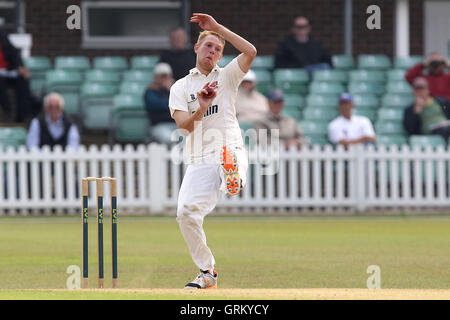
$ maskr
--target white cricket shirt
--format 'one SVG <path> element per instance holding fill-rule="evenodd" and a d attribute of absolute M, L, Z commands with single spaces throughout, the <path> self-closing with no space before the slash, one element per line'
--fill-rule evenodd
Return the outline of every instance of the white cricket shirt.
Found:
<path fill-rule="evenodd" d="M 197 97 L 197 92 L 200 91 L 207 82 L 213 83 L 217 81 L 216 97 L 202 119 L 202 121 L 198 121 L 194 129 L 186 138 L 186 147 L 187 163 L 196 163 L 215 162 L 222 146 L 243 146 L 243 141 L 238 121 L 236 117 L 236 110 L 235 105 L 238 88 L 245 74 L 241 69 L 235 57 L 230 63 L 223 68 L 221 68 L 216 65 L 207 76 L 203 74 L 196 68 L 191 69 L 188 75 L 174 83 L 170 90 L 169 103 L 170 112 L 172 117 L 175 110 L 185 111 L 192 115 L 199 107 L 199 103 Z"/>
<path fill-rule="evenodd" d="M 333 120 L 328 126 L 328 131 L 329 139 L 332 143 L 337 144 L 340 140 L 344 139 L 349 140 L 353 140 L 358 139 L 365 136 L 375 137 L 375 133 L 371 121 L 366 117 L 362 116 L 352 115 L 350 120 L 342 116 L 340 116 Z"/>

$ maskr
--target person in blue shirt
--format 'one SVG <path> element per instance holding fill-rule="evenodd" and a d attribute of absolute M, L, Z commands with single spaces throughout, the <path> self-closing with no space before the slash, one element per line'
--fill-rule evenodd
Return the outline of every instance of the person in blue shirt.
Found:
<path fill-rule="evenodd" d="M 168 144 L 172 143 L 171 139 L 171 133 L 178 128 L 170 115 L 170 112 L 168 107 L 170 88 L 174 82 L 172 75 L 172 70 L 169 64 L 165 63 L 158 63 L 153 70 L 154 79 L 153 83 L 149 86 L 144 95 L 145 106 L 152 126 L 152 138 L 158 142 Z"/>

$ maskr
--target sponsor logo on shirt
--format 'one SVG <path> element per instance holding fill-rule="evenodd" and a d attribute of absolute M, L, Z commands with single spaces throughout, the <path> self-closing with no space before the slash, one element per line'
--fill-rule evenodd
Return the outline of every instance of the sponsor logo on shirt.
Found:
<path fill-rule="evenodd" d="M 210 116 L 210 115 L 218 113 L 218 105 L 214 105 L 210 106 L 204 115 L 204 117 Z M 194 111 L 190 112 L 192 113 L 192 114 L 196 112 Z"/>

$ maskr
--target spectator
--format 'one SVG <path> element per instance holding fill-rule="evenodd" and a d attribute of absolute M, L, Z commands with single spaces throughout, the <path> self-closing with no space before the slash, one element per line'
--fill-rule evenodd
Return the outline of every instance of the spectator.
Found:
<path fill-rule="evenodd" d="M 328 125 L 328 133 L 330 142 L 334 144 L 341 144 L 346 148 L 352 144 L 360 144 L 375 143 L 376 139 L 374 130 L 371 121 L 366 117 L 362 116 L 352 115 L 352 111 L 354 107 L 353 98 L 349 93 L 342 93 L 339 99 L 339 113 L 341 114 Z"/>
<path fill-rule="evenodd" d="M 257 80 L 255 72 L 253 70 L 249 70 L 247 74 L 244 77 L 239 88 L 237 96 L 236 103 L 237 118 L 239 122 L 244 122 L 253 123 L 258 120 L 261 120 L 264 115 L 269 111 L 268 101 L 267 98 L 256 90 L 256 84 Z"/>
<path fill-rule="evenodd" d="M 411 68 L 407 73 L 405 77 L 408 82 L 412 85 L 415 79 L 419 77 L 424 77 L 428 82 L 428 87 L 430 95 L 435 96 L 444 97 L 448 100 L 450 100 L 450 72 L 445 72 L 445 68 L 450 68 L 450 62 L 448 61 L 438 53 L 433 53 L 429 55 L 424 63 L 420 63 Z M 428 73 L 424 72 L 428 68 Z"/>
<path fill-rule="evenodd" d="M 24 122 L 28 116 L 32 116 L 32 107 L 31 94 L 28 81 L 30 77 L 29 70 L 24 65 L 19 52 L 10 42 L 7 35 L 0 31 L 0 104 L 7 115 L 10 116 L 12 111 L 7 92 L 7 87 L 13 87 L 15 90 L 17 108 L 15 114 L 14 121 L 19 122 Z"/>
<path fill-rule="evenodd" d="M 411 135 L 424 134 L 435 134 L 440 135 L 448 142 L 450 134 L 450 102 L 440 97 L 434 97 L 430 96 L 429 83 L 424 77 L 417 77 L 413 83 L 413 93 L 415 100 L 414 104 L 405 109 L 404 113 L 403 124 L 406 132 Z"/>
<path fill-rule="evenodd" d="M 153 72 L 154 76 L 154 81 L 146 91 L 144 97 L 146 109 L 152 126 L 152 135 L 154 139 L 161 143 L 171 143 L 171 132 L 177 129 L 177 126 L 171 117 L 168 105 L 170 89 L 174 82 L 172 75 L 172 70 L 169 64 L 165 63 L 158 63 L 155 67 Z"/>
<path fill-rule="evenodd" d="M 71 122 L 64 112 L 64 99 L 57 93 L 50 93 L 44 97 L 44 112 L 32 120 L 30 126 L 27 138 L 27 143 L 28 149 L 32 149 L 33 147 L 42 148 L 42 146 L 47 145 L 52 148 L 56 145 L 59 145 L 63 147 L 69 146 L 76 150 L 79 148 L 80 138 L 76 125 Z"/>
<path fill-rule="evenodd" d="M 175 81 L 182 78 L 188 74 L 190 69 L 194 68 L 196 64 L 196 56 L 192 46 L 188 48 L 186 47 L 187 43 L 187 36 L 185 32 L 181 27 L 177 27 L 170 32 L 170 37 L 171 49 L 163 51 L 160 57 L 160 62 L 164 62 L 168 63 L 171 67 L 173 72 L 173 76 Z"/>
<path fill-rule="evenodd" d="M 292 34 L 285 39 L 279 46 L 275 55 L 275 68 L 305 68 L 311 76 L 313 70 L 330 69 L 331 63 L 331 55 L 324 49 L 320 43 L 313 40 L 309 36 L 311 29 L 308 19 L 304 17 L 297 17 L 294 21 L 292 29 Z"/>
<path fill-rule="evenodd" d="M 307 144 L 303 133 L 297 122 L 294 118 L 284 115 L 281 113 L 284 106 L 284 95 L 280 90 L 276 89 L 269 92 L 268 97 L 269 107 L 269 111 L 265 113 L 264 118 L 255 122 L 253 126 L 257 129 L 268 129 L 268 142 L 271 138 L 271 129 L 279 129 L 279 135 L 280 143 L 284 145 L 287 150 L 292 146 L 295 146 L 299 149 L 302 144 Z"/>

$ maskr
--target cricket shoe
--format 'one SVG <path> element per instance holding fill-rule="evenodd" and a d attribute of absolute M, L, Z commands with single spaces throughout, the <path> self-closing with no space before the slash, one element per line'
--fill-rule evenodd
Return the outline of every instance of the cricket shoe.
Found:
<path fill-rule="evenodd" d="M 216 289 L 217 287 L 217 283 L 218 275 L 216 271 L 214 270 L 210 270 L 206 271 L 201 271 L 193 281 L 188 283 L 185 285 L 185 289 Z"/>
<path fill-rule="evenodd" d="M 241 187 L 241 180 L 239 176 L 238 169 L 238 164 L 236 154 L 231 150 L 230 150 L 225 146 L 223 146 L 221 154 L 221 166 L 224 172 L 225 177 L 226 189 L 228 195 L 236 195 L 240 193 Z"/>

